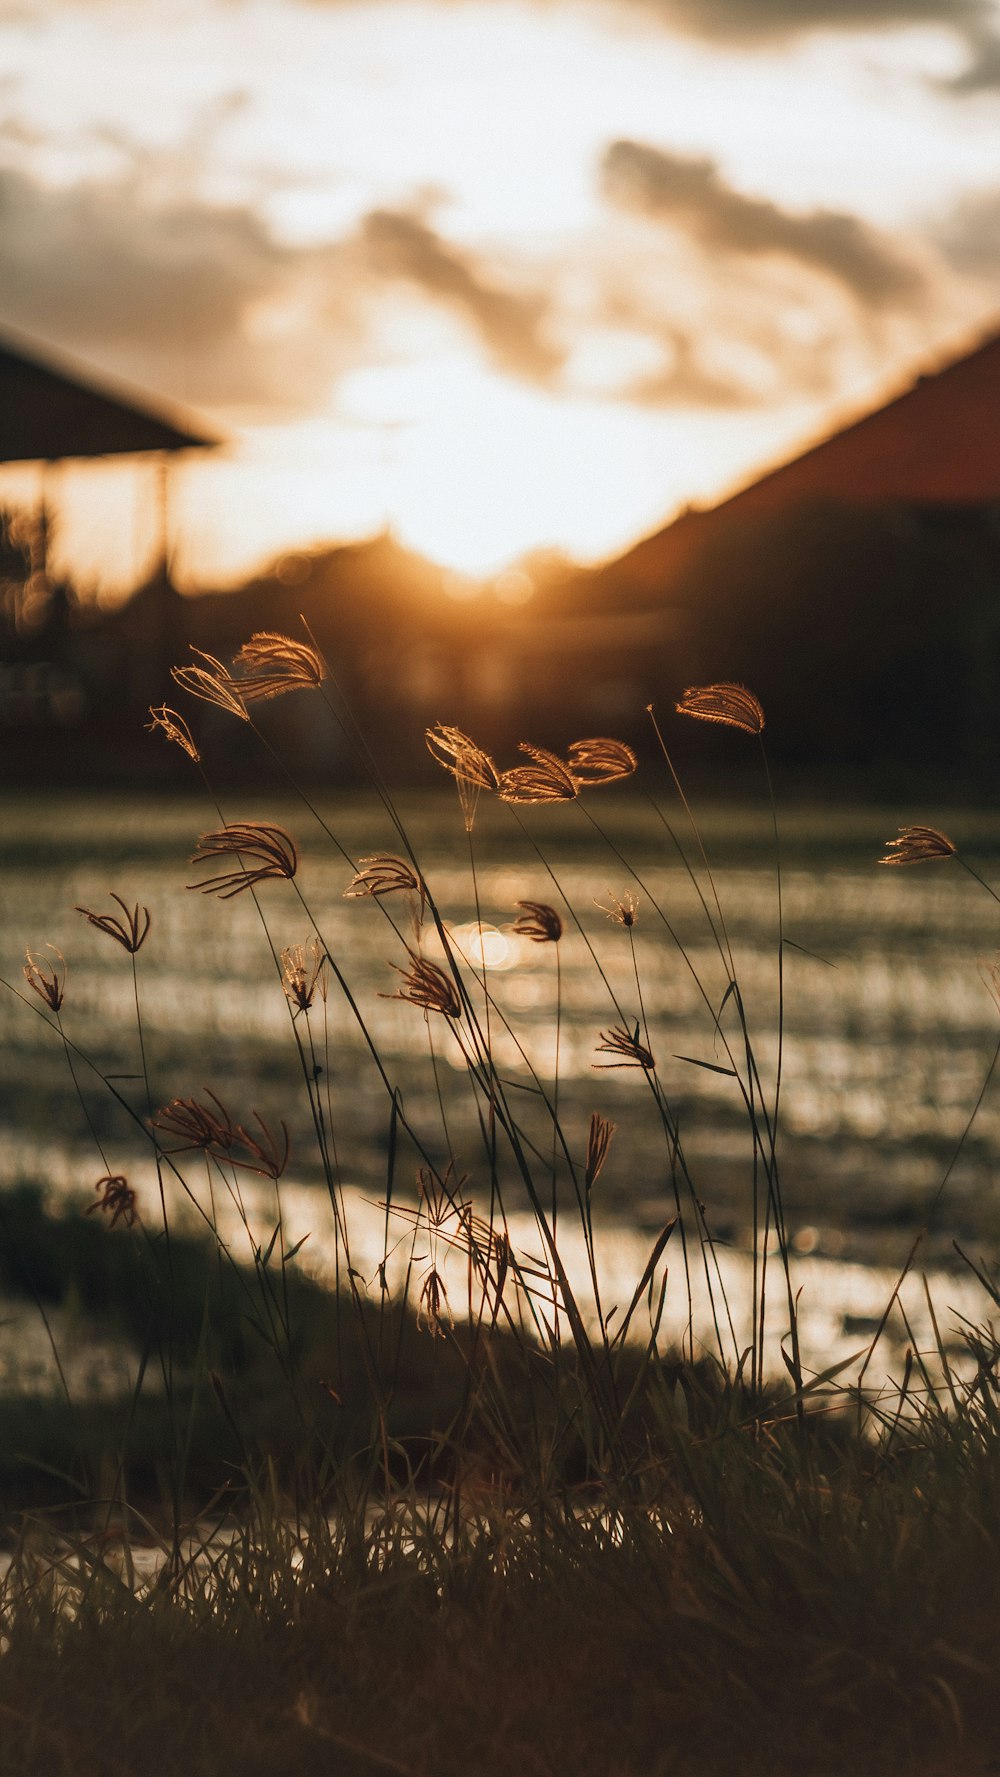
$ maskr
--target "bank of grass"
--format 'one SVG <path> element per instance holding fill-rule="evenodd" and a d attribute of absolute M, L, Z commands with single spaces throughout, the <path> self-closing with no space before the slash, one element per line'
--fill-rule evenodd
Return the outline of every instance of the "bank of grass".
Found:
<path fill-rule="evenodd" d="M 293 1522 L 285 1499 L 261 1480 L 225 1550 L 184 1552 L 178 1565 L 161 1545 L 161 1579 L 138 1586 L 128 1569 L 126 1516 L 105 1536 L 62 1538 L 37 1522 L 25 1528 L 3 1598 L 5 1653 L 0 1662 L 0 1755 L 5 1772 L 223 1774 L 398 1771 L 460 1777 L 527 1771 L 551 1774 L 766 1773 L 773 1777 L 859 1772 L 868 1777 L 995 1772 L 1000 1643 L 1000 1465 L 991 1423 L 979 1414 L 932 1415 L 885 1445 L 812 1426 L 804 1443 L 794 1419 L 742 1424 L 722 1393 L 698 1400 L 688 1378 L 695 1413 L 678 1412 L 662 1436 L 655 1511 L 609 1511 L 596 1488 L 550 1497 L 543 1521 L 537 1496 L 469 1477 L 460 1523 L 449 1515 L 449 1494 L 402 1486 L 377 1509 Z"/>
<path fill-rule="evenodd" d="M 521 940 L 553 947 L 554 1068 L 509 1078 L 495 1042 L 520 1043 L 493 996 L 484 958 L 462 951 L 359 737 L 355 737 L 400 852 L 353 860 L 305 796 L 303 810 L 347 866 L 347 895 L 377 903 L 397 958 L 394 994 L 426 1028 L 434 1118 L 410 1118 L 350 984 L 350 958 L 332 952 L 299 889 L 297 842 L 268 821 L 227 823 L 219 805 L 191 863 L 213 872 L 200 886 L 220 896 L 253 895 L 273 956 L 334 1231 L 337 1288 L 311 1281 L 286 1241 L 281 1191 L 289 1154 L 285 1128 L 229 1111 L 209 1087 L 154 1105 L 142 1008 L 143 908 L 79 909 L 131 961 L 136 1090 L 76 1047 L 59 953 L 29 954 L 22 993 L 62 1045 L 103 1165 L 96 1202 L 56 1216 L 27 1188 L 0 1204 L 0 1284 L 53 1327 L 108 1327 L 132 1348 L 136 1382 L 124 1399 L 7 1397 L 0 1404 L 0 1488 L 9 1560 L 0 1596 L 0 1769 L 19 1773 L 304 1772 L 656 1777 L 658 1773 L 919 1774 L 993 1770 L 1000 1645 L 997 1289 L 983 1270 L 983 1325 L 964 1327 L 964 1362 L 911 1346 L 895 1383 L 864 1382 L 883 1327 L 851 1370 L 812 1375 L 803 1364 L 781 1186 L 779 1141 L 785 945 L 776 816 L 774 820 L 777 1055 L 759 1056 L 710 862 L 654 721 L 681 813 L 682 833 L 656 808 L 705 918 L 718 982 L 700 977 L 670 918 L 589 812 L 589 796 L 636 770 L 633 750 L 610 738 L 575 741 L 564 759 L 536 746 L 504 772 L 459 729 L 437 726 L 430 749 L 456 782 L 477 911 L 476 803 L 575 803 L 631 883 L 603 905 L 620 932 L 629 990 L 620 996 L 541 853 L 540 883 L 549 899 L 518 902 Z M 585 1133 L 560 1118 L 561 938 L 572 927 L 608 991 L 607 1027 L 594 1034 L 597 1065 L 627 1069 L 663 1131 L 662 1189 L 674 1204 L 629 1302 L 602 1302 L 592 1195 L 616 1132 L 596 1110 Z M 675 1101 L 676 1064 L 725 1075 L 746 1125 L 752 1310 L 736 1325 L 717 1258 L 717 1237 L 684 1150 Z M 336 994 L 357 1024 L 387 1099 L 386 1256 L 371 1278 L 356 1270 L 329 1063 L 328 997 Z M 311 643 L 257 636 L 229 669 L 205 656 L 174 677 L 273 749 L 256 705 L 289 691 L 322 696 L 347 735 L 351 724 Z M 706 1052 L 660 1065 L 632 932 L 640 901 L 704 1005 Z M 131 1182 L 110 1169 L 98 1135 L 110 1111 L 146 1142 L 157 1193 L 140 1218 Z M 763 711 L 742 686 L 708 686 L 684 695 L 684 713 L 737 729 L 763 752 Z M 908 828 L 891 863 L 950 860 L 950 839 Z M 455 1152 L 448 1102 L 469 1093 L 481 1134 L 476 1153 Z M 240 1190 L 248 1176 L 273 1188 L 273 1231 L 250 1225 Z M 282 947 L 270 896 L 276 883 L 309 940 Z M 187 724 L 165 707 L 153 722 L 205 769 Z M 534 1217 L 534 1255 L 511 1244 L 506 1206 Z M 571 1278 L 563 1260 L 567 1222 L 583 1239 L 584 1276 Z M 675 1347 L 661 1333 L 667 1289 L 685 1310 Z M 240 1259 L 220 1228 L 218 1202 L 237 1207 Z M 188 1202 L 185 1225 L 167 1211 L 170 1197 Z M 769 1371 L 776 1322 L 784 1368 Z M 701 1280 L 710 1312 L 694 1325 Z"/>

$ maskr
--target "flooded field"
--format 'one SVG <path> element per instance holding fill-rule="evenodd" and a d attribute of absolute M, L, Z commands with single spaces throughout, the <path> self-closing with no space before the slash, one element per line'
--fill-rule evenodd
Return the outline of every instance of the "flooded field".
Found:
<path fill-rule="evenodd" d="M 187 863 L 199 833 L 220 823 L 209 803 L 53 796 L 5 800 L 0 811 L 0 945 L 6 988 L 0 1001 L 0 1186 L 37 1182 L 52 1198 L 89 1197 L 102 1173 L 126 1174 L 147 1217 L 159 1215 L 157 1178 L 141 1123 L 148 1114 L 130 956 L 74 909 L 115 912 L 108 891 L 149 907 L 153 924 L 135 971 L 152 1108 L 211 1090 L 237 1120 L 288 1124 L 293 1153 L 281 1187 L 289 1240 L 311 1235 L 301 1262 L 333 1267 L 332 1219 L 290 1014 L 274 955 L 320 934 L 358 1011 L 335 981 L 308 1021 L 341 1181 L 358 1230 L 355 1262 L 374 1276 L 385 1247 L 384 1199 L 391 1146 L 393 1196 L 406 1210 L 422 1158 L 468 1176 L 467 1191 L 481 1206 L 491 1187 L 481 1107 L 448 1020 L 397 998 L 415 911 L 404 897 L 345 899 L 358 860 L 401 845 L 385 813 L 362 798 L 330 799 L 320 811 L 335 840 L 303 808 L 271 799 L 225 806 L 225 818 L 278 821 L 294 835 L 302 857 L 295 883 L 275 880 L 225 902 L 187 888 L 211 873 Z M 489 1039 L 541 1178 L 551 1176 L 555 1101 L 571 1156 L 581 1159 L 593 1110 L 618 1126 L 594 1196 L 609 1303 L 629 1287 L 674 1203 L 664 1133 L 643 1068 L 607 1066 L 619 1057 L 600 1045 L 614 1026 L 637 1029 L 655 1060 L 735 1301 L 744 1290 L 751 1219 L 752 1139 L 726 1045 L 738 1047 L 729 966 L 739 983 L 767 1100 L 773 1103 L 778 1053 L 778 922 L 775 863 L 767 806 L 708 806 L 699 817 L 712 877 L 679 810 L 608 790 L 554 810 L 481 807 L 470 849 L 454 795 L 401 797 L 406 831 L 459 954 L 480 1022 Z M 985 981 L 999 946 L 1000 909 L 956 861 L 882 870 L 874 862 L 901 823 L 928 819 L 948 830 L 988 880 L 1000 872 L 1000 822 L 965 809 L 838 810 L 815 805 L 783 814 L 784 1012 L 779 1150 L 789 1225 L 803 1286 L 804 1337 L 813 1355 L 831 1361 L 861 1345 L 947 1167 L 952 1169 L 927 1245 L 940 1310 L 986 1311 L 950 1247 L 954 1238 L 988 1259 L 1000 1230 L 1000 1078 L 991 1084 L 964 1139 L 1000 1037 L 1000 1013 Z M 64 1046 L 49 1009 L 26 987 L 21 971 L 26 947 L 44 959 L 49 944 L 65 957 Z M 215 1206 L 235 1245 L 274 1222 L 274 1188 L 249 1179 L 242 1201 Z M 554 904 L 565 923 L 561 943 L 535 943 L 511 929 L 525 898 Z M 188 1190 L 167 1178 L 173 1213 L 206 1214 L 204 1157 L 178 1157 Z M 498 1170 L 515 1240 L 539 1246 L 515 1177 L 501 1155 Z M 571 1248 L 572 1200 L 559 1162 L 559 1216 Z M 393 1089 L 411 1133 L 389 1137 Z M 406 1252 L 406 1213 L 389 1220 L 390 1244 Z M 424 954 L 441 958 L 440 942 L 425 919 Z M 634 926 L 614 914 L 636 901 Z M 911 1312 L 927 1319 L 918 1290 Z"/>

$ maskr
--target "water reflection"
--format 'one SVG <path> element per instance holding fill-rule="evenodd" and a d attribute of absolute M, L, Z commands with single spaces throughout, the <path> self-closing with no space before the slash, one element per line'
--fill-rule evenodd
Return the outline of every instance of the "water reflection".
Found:
<path fill-rule="evenodd" d="M 600 1030 L 642 1011 L 712 1228 L 728 1243 L 719 1255 L 735 1297 L 745 1290 L 751 1149 L 734 1080 L 691 1062 L 726 1063 L 709 1009 L 724 999 L 731 944 L 765 1082 L 773 1079 L 777 1053 L 775 882 L 763 810 L 714 810 L 705 821 L 727 933 L 715 943 L 690 880 L 650 808 L 627 796 L 600 806 L 614 844 L 641 877 L 641 889 L 574 808 L 526 812 L 526 825 L 545 853 L 550 875 L 508 810 L 483 808 L 477 829 L 476 886 L 453 797 L 416 798 L 404 812 L 424 871 L 474 976 L 487 972 L 494 1049 L 528 1135 L 544 1153 L 552 1146 L 541 1091 L 551 1096 L 558 1053 L 560 1111 L 573 1153 L 582 1153 L 593 1108 L 620 1126 L 599 1190 L 609 1300 L 628 1291 L 671 1204 L 664 1136 L 640 1071 L 594 1071 Z M 848 1354 L 845 1326 L 874 1312 L 965 1126 L 998 1039 L 997 1009 L 980 980 L 979 959 L 996 951 L 996 908 L 957 867 L 880 871 L 873 863 L 898 816 L 801 808 L 785 821 L 786 965 L 786 1024 L 782 1095 L 784 1188 L 804 1292 L 808 1347 L 817 1359 Z M 186 890 L 188 854 L 210 814 L 198 804 L 56 798 L 4 802 L 0 894 L 4 975 L 18 986 L 24 948 L 55 942 L 70 962 L 64 1029 L 142 1119 L 145 1109 L 129 959 L 72 909 L 101 906 L 109 888 L 151 907 L 154 929 L 137 962 L 153 1102 L 212 1089 L 243 1118 L 253 1109 L 290 1122 L 295 1150 L 288 1193 L 320 1264 L 324 1199 L 297 1056 L 267 934 L 248 895 L 222 905 Z M 302 846 L 301 887 L 426 1151 L 442 1163 L 450 1150 L 481 1191 L 484 1165 L 476 1097 L 464 1084 L 465 1058 L 445 1028 L 397 999 L 390 963 L 406 959 L 387 904 L 342 898 L 352 872 L 301 811 L 270 803 L 225 812 L 283 821 Z M 37 1180 L 55 1194 L 89 1191 L 100 1171 L 124 1171 L 151 1205 L 155 1184 L 144 1139 L 83 1061 L 76 1064 L 83 1106 L 58 1039 L 34 1010 L 7 993 L 0 1000 L 0 1097 L 5 1123 L 0 1184 Z M 360 1225 L 384 1189 L 390 1101 L 361 1031 L 339 995 L 312 1022 L 339 1157 Z M 950 1180 L 942 1218 L 925 1251 L 941 1260 L 955 1233 L 987 1250 L 999 1228 L 1000 1091 L 988 1094 Z M 398 848 L 398 837 L 363 804 L 346 800 L 324 810 L 352 858 Z M 565 897 L 576 910 L 557 952 L 513 933 L 517 901 Z M 260 896 L 275 949 L 307 940 L 310 927 L 290 884 L 272 883 Z M 629 936 L 596 908 L 609 885 L 636 893 L 635 978 Z M 998 823 L 967 814 L 944 825 L 974 834 L 981 858 L 1000 844 Z M 395 1188 L 411 1188 L 418 1154 L 402 1144 Z M 973 1303 L 964 1277 L 944 1281 L 942 1304 Z M 447 1128 L 442 1126 L 428 1037 L 447 1090 Z"/>

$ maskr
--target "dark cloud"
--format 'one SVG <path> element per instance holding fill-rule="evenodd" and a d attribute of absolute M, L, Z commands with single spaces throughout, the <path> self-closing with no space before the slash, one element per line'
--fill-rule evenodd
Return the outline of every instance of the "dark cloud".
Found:
<path fill-rule="evenodd" d="M 618 10 L 637 9 L 659 20 L 665 27 L 724 44 L 754 48 L 820 31 L 863 32 L 928 25 L 948 26 L 973 40 L 987 30 L 993 14 L 992 0 L 607 0 Z M 344 0 L 313 0 L 314 5 L 343 5 Z"/>
<path fill-rule="evenodd" d="M 520 294 L 499 288 L 485 277 L 472 258 L 451 246 L 421 219 L 406 212 L 380 210 L 370 213 L 362 224 L 361 239 L 370 267 L 378 276 L 408 281 L 432 301 L 444 305 L 472 326 L 491 358 L 502 370 L 531 381 L 544 382 L 553 378 L 564 357 L 545 336 L 546 300 L 536 294 Z"/>
<path fill-rule="evenodd" d="M 678 226 L 710 248 L 741 255 L 782 255 L 836 280 L 865 304 L 880 307 L 910 303 L 923 287 L 919 273 L 877 232 L 847 213 L 820 208 L 803 214 L 787 211 L 767 200 L 745 196 L 726 183 L 712 159 L 672 154 L 641 143 L 623 140 L 610 144 L 601 165 L 606 194 L 616 203 Z"/>
<path fill-rule="evenodd" d="M 693 34 L 751 44 L 777 38 L 786 38 L 817 30 L 840 30 L 853 31 L 936 23 L 964 30 L 979 27 L 990 14 L 989 0 L 636 0 L 640 5 Z"/>
<path fill-rule="evenodd" d="M 936 244 L 948 262 L 963 274 L 994 280 L 1000 273 L 1000 185 L 967 195 L 933 231 Z"/>
<path fill-rule="evenodd" d="M 148 170 L 53 190 L 20 171 L 0 169 L 0 285 L 5 323 L 105 363 L 118 374 L 192 404 L 303 413 L 323 406 L 339 373 L 366 360 L 377 294 L 386 282 L 403 282 L 468 324 L 494 361 L 511 374 L 537 383 L 554 377 L 562 357 L 544 338 L 545 299 L 507 292 L 485 278 L 472 255 L 457 251 L 414 215 L 373 211 L 347 239 L 303 248 L 283 245 L 251 207 L 207 205 L 193 197 L 156 201 L 142 181 Z"/>
<path fill-rule="evenodd" d="M 961 96 L 1000 89 L 1000 36 L 988 29 L 971 33 L 969 41 L 971 55 L 967 66 L 956 76 L 934 83 L 942 90 Z"/>
<path fill-rule="evenodd" d="M 59 191 L 40 185 L 21 172 L 0 170 L 0 288 L 3 292 L 3 318 L 10 324 L 113 363 L 120 374 L 157 384 L 176 398 L 214 404 L 299 402 L 309 386 L 308 369 L 295 349 L 254 350 L 254 319 L 264 307 L 288 294 L 302 257 L 278 245 L 249 208 L 204 206 L 193 200 L 152 207 L 132 180 L 92 182 Z"/>

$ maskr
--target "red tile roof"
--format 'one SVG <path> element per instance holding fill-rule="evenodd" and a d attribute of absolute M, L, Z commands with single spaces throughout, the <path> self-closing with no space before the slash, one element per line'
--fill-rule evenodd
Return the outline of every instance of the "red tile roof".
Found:
<path fill-rule="evenodd" d="M 1000 502 L 1000 333 L 994 333 L 971 351 L 934 372 L 920 375 L 904 392 L 781 465 L 768 471 L 710 509 L 690 511 L 634 548 L 608 571 L 616 573 L 620 567 L 636 583 L 662 581 L 664 571 L 682 565 L 717 515 L 763 515 L 822 497 L 865 505 L 897 503 L 961 506 Z"/>

